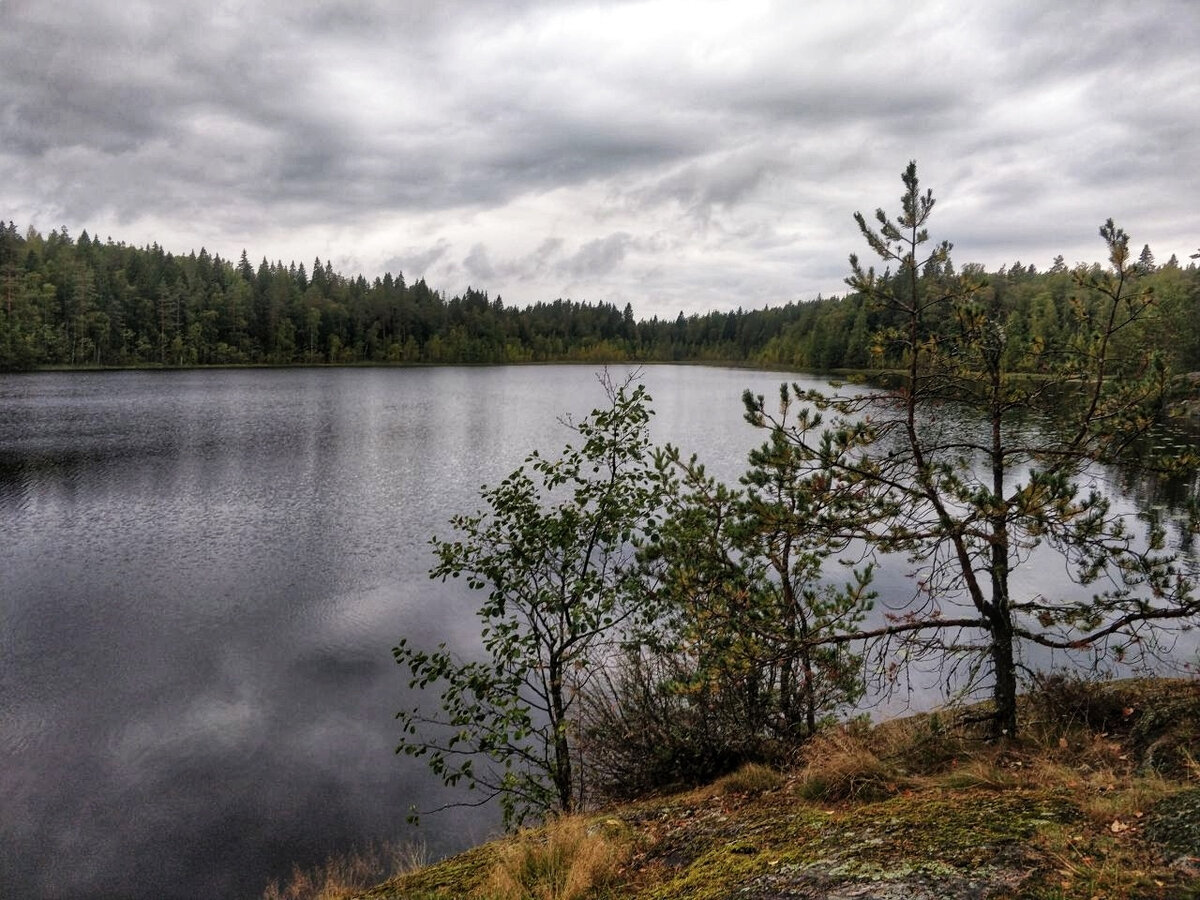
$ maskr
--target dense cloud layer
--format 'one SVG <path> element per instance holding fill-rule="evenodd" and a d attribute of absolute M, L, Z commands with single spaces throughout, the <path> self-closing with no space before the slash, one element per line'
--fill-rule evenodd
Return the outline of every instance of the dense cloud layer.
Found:
<path fill-rule="evenodd" d="M 305 262 L 318 255 L 346 273 L 396 271 L 454 293 L 471 284 L 520 303 L 564 297 L 632 303 L 640 315 L 752 306 L 840 291 L 847 253 L 860 247 L 850 213 L 896 203 L 899 173 L 911 157 L 941 200 L 935 232 L 956 242 L 958 262 L 1047 264 L 1060 252 L 1070 261 L 1099 258 L 1095 227 L 1110 215 L 1161 258 L 1192 252 L 1200 241 L 1200 179 L 1196 178 L 1200 89 L 1200 6 L 1190 1 L 977 4 L 850 2 L 831 8 L 750 0 L 649 0 L 597 3 L 551 0 L 444 0 L 185 4 L 152 0 L 0 0 L 0 216 L 47 231 L 60 225 L 129 241 Z"/>

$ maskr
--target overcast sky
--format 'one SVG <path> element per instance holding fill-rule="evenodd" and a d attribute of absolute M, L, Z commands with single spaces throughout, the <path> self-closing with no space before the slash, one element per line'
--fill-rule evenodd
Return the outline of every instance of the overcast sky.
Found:
<path fill-rule="evenodd" d="M 516 305 L 561 297 L 632 304 L 639 317 L 757 306 L 842 292 L 848 252 L 864 250 L 851 214 L 898 207 L 901 171 L 911 158 L 939 200 L 932 231 L 956 244 L 954 260 L 996 266 L 1018 260 L 1045 268 L 1059 252 L 1070 262 L 1103 258 L 1097 227 L 1110 215 L 1163 262 L 1173 252 L 1182 260 L 1200 244 L 1200 7 L 1198 0 L 1126 2 L 788 2 L 681 0 L 349 0 L 340 3 L 143 0 L 0 0 L 0 217 L 45 232 L 60 226 L 138 245 L 156 241 L 174 253 L 194 250 L 310 263 L 316 255 L 347 275 L 398 272 L 454 294 L 471 284 Z"/>

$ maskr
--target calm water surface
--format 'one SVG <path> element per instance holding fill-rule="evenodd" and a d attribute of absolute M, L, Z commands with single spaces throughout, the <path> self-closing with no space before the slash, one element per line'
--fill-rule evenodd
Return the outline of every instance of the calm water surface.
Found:
<path fill-rule="evenodd" d="M 408 805 L 428 807 L 460 795 L 442 795 L 421 766 L 392 754 L 398 736 L 392 714 L 404 702 L 404 680 L 389 651 L 401 635 L 468 646 L 478 639 L 471 595 L 430 581 L 428 539 L 452 514 L 476 509 L 478 487 L 507 475 L 534 447 L 553 452 L 568 438 L 557 417 L 603 405 L 603 392 L 587 366 L 0 375 L 0 897 L 255 897 L 271 878 L 370 840 L 405 836 Z M 741 422 L 741 390 L 775 393 L 781 375 L 725 369 L 650 367 L 643 378 L 655 402 L 655 437 L 700 453 L 715 473 L 732 479 L 760 435 Z M 497 827 L 494 812 L 460 810 L 424 819 L 423 838 L 436 853 L 484 840 Z"/>

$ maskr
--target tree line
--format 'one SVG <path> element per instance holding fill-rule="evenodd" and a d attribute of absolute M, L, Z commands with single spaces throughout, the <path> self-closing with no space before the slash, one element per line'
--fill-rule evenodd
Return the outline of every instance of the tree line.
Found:
<path fill-rule="evenodd" d="M 1160 301 L 1179 266 L 1166 277 L 1111 219 L 1100 227 L 1108 264 L 1039 276 L 1022 268 L 1011 284 L 951 265 L 949 242 L 932 243 L 927 228 L 935 203 L 908 165 L 899 215 L 855 216 L 862 237 L 884 270 L 849 259 L 855 308 L 873 322 L 865 342 L 875 360 L 892 360 L 902 373 L 874 390 L 809 391 L 784 382 L 776 399 L 745 394 L 745 419 L 765 436 L 735 485 L 708 476 L 701 461 L 649 442 L 650 397 L 634 379 L 606 384 L 610 403 L 571 427 L 570 442 L 558 457 L 531 456 L 499 485 L 481 490 L 481 510 L 452 519 L 450 538 L 435 537 L 433 579 L 462 578 L 481 595 L 482 654 L 467 661 L 401 640 L 393 652 L 415 689 L 438 693 L 400 711 L 402 753 L 426 760 L 441 780 L 499 798 L 507 821 L 576 808 L 591 796 L 627 793 L 709 778 L 745 761 L 779 759 L 853 707 L 868 687 L 901 684 L 911 665 L 934 671 L 955 697 L 989 699 L 974 714 L 994 741 L 1014 741 L 1024 728 L 1018 690 L 1038 677 L 1038 651 L 1092 671 L 1154 665 L 1172 654 L 1175 636 L 1200 621 L 1196 555 L 1169 543 L 1161 509 L 1130 512 L 1108 496 L 1091 466 L 1122 463 L 1194 477 L 1200 457 L 1186 445 L 1149 453 L 1146 440 L 1162 423 L 1175 353 L 1166 349 Z M 1048 561 L 1074 582 L 1069 588 L 1013 578 L 1016 569 Z M 1039 281 L 1029 321 L 1014 322 L 1009 304 L 1023 281 Z M 903 586 L 876 591 L 873 567 L 885 559 L 904 568 Z M 1069 318 L 1051 321 L 1053 289 L 1065 277 Z"/>
<path fill-rule="evenodd" d="M 328 262 L 252 264 L 244 251 L 236 263 L 205 251 L 174 255 L 157 244 L 141 248 L 59 228 L 44 236 L 31 228 L 22 233 L 12 221 L 0 227 L 0 370 L 51 367 L 457 363 L 695 361 L 790 367 L 824 371 L 904 364 L 895 354 L 874 354 L 871 337 L 893 324 L 894 315 L 872 303 L 862 292 L 770 307 L 636 320 L 631 306 L 560 299 L 516 308 L 473 288 L 450 299 L 421 279 L 409 284 L 401 273 L 371 280 L 336 273 Z M 1060 256 L 1046 272 L 1017 262 L 991 274 L 969 265 L 961 273 L 986 282 L 978 299 L 1014 335 L 1051 342 L 1067 339 L 1081 328 L 1077 305 L 1089 301 L 1076 290 L 1081 275 L 1100 270 L 1098 263 L 1067 266 Z M 1182 268 L 1174 257 L 1159 266 L 1147 246 L 1135 263 L 1158 297 L 1155 316 L 1128 338 L 1164 348 L 1178 371 L 1200 370 L 1200 275 L 1194 263 Z"/>

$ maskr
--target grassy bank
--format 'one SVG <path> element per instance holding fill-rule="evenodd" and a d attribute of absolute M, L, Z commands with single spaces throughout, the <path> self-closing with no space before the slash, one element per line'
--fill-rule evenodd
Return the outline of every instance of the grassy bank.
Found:
<path fill-rule="evenodd" d="M 872 726 L 839 726 L 796 750 L 792 764 L 781 770 L 751 766 L 697 791 L 651 798 L 560 822 L 479 847 L 365 890 L 344 885 L 327 898 L 459 898 L 565 900 L 632 898 L 689 900 L 803 898 L 915 900 L 1118 898 L 1200 898 L 1200 681 L 1142 680 L 1099 685 L 1056 679 L 1023 701 L 1027 737 L 1002 746 L 985 742 L 970 721 L 973 711 L 924 714 Z"/>

